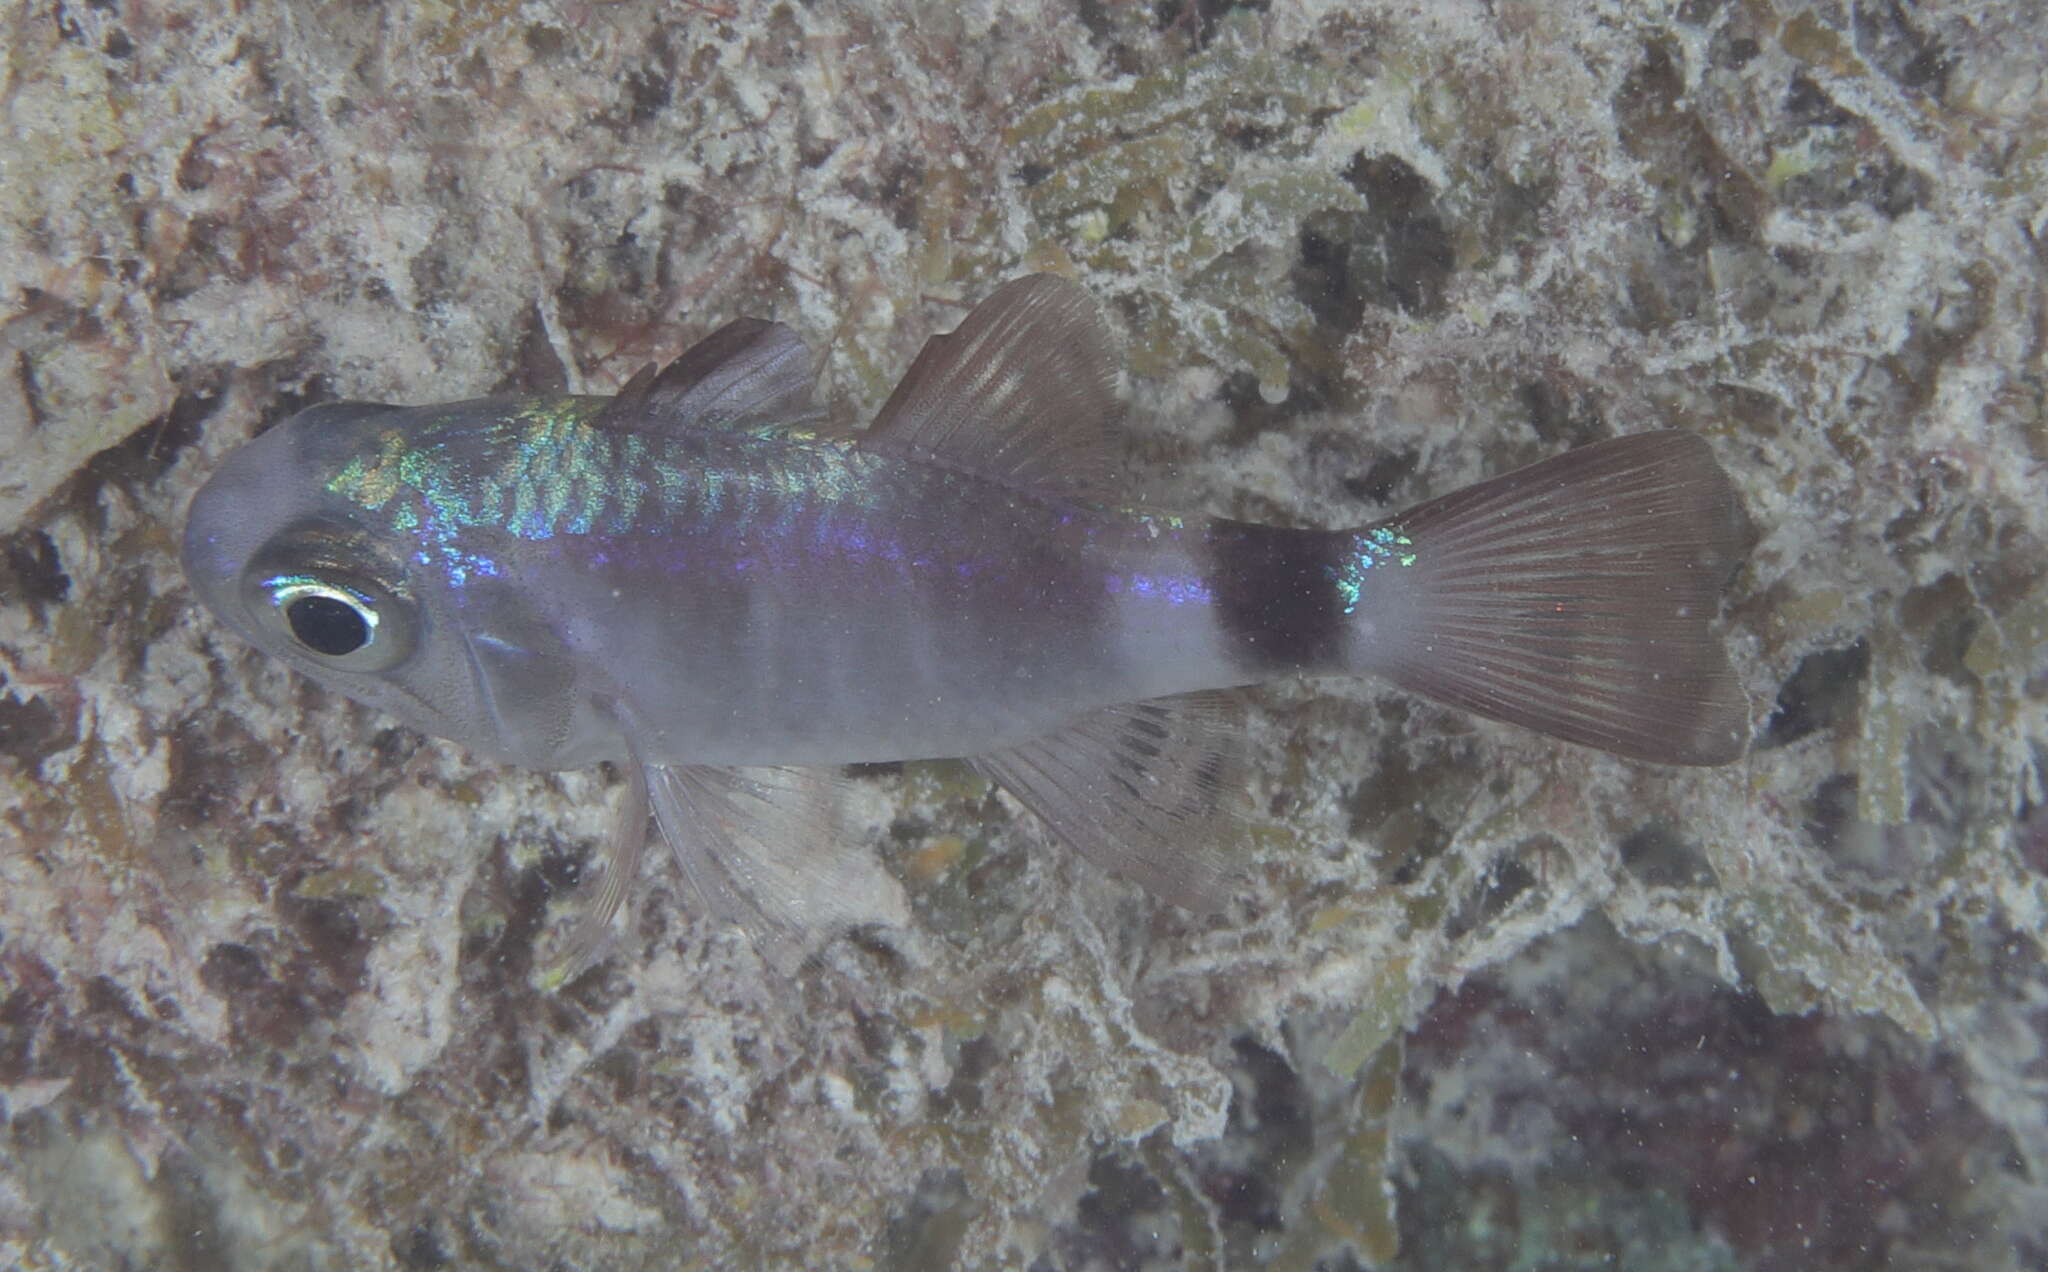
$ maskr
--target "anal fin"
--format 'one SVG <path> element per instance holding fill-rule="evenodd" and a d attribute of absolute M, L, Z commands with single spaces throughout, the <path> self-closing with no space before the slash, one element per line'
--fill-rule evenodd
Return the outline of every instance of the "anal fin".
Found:
<path fill-rule="evenodd" d="M 1228 873 L 1219 850 L 1242 837 L 1243 781 L 1233 709 L 1226 696 L 1207 693 L 1119 705 L 1091 712 L 1059 732 L 1023 745 L 973 758 L 975 767 L 1006 789 L 1084 857 L 1182 907 L 1202 911 L 1222 910 L 1229 902 Z"/>

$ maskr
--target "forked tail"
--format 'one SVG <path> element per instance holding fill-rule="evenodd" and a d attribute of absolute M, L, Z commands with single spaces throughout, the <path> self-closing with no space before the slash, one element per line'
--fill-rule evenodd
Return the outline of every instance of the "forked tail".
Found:
<path fill-rule="evenodd" d="M 1370 670 L 1442 703 L 1632 758 L 1674 765 L 1721 765 L 1744 754 L 1750 704 L 1712 627 L 1722 587 L 1742 551 L 1743 519 L 1734 491 L 1704 440 L 1692 433 L 1668 431 L 1619 438 L 1587 446 L 1446 495 L 1359 534 L 1401 544 L 1404 568 L 1379 572 L 1396 604 L 1376 607 Z"/>

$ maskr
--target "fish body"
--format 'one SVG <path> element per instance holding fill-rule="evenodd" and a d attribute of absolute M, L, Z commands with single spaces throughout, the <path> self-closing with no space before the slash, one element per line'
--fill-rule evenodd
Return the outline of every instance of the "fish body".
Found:
<path fill-rule="evenodd" d="M 848 437 L 821 429 L 809 404 L 811 357 L 786 327 L 744 319 L 616 395 L 498 398 L 414 409 L 345 402 L 310 409 L 236 451 L 193 500 L 182 555 L 196 593 L 231 628 L 320 681 L 485 756 L 540 769 L 618 762 L 634 777 L 592 925 L 607 924 L 644 832 L 646 800 L 684 868 L 720 910 L 761 932 L 789 926 L 750 892 L 760 858 L 784 861 L 794 896 L 816 846 L 746 839 L 734 822 L 813 798 L 804 778 L 740 776 L 750 766 L 812 766 L 949 756 L 971 757 L 1071 842 L 1181 902 L 1214 903 L 1220 890 L 1201 843 L 1227 824 L 1229 742 L 1208 692 L 1293 675 L 1377 674 L 1465 708 L 1654 763 L 1719 764 L 1742 752 L 1748 705 L 1708 624 L 1741 535 L 1734 495 L 1703 441 L 1678 432 L 1614 439 L 1475 486 L 1374 526 L 1318 532 L 1172 514 L 1119 503 L 1112 459 L 1118 373 L 1093 303 L 1075 285 L 1039 275 L 1008 284 L 922 354 L 871 429 Z"/>

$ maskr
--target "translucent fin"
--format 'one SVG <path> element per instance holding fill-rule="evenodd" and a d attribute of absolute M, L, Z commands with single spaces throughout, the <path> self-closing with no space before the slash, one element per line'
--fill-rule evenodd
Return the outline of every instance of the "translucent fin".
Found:
<path fill-rule="evenodd" d="M 1384 523 L 1410 538 L 1416 563 L 1385 575 L 1392 590 L 1370 669 L 1437 701 L 1635 759 L 1664 764 L 1717 765 L 1737 759 L 1746 749 L 1750 704 L 1712 627 L 1721 590 L 1740 554 L 1745 524 L 1735 493 L 1703 438 L 1670 430 L 1593 444 L 1444 496 Z"/>
<path fill-rule="evenodd" d="M 875 453 L 934 461 L 1016 486 L 1084 497 L 1109 497 L 1115 457 L 1115 429 L 1122 416 L 1118 358 L 1095 301 L 1076 283 L 1050 275 L 1033 275 L 1007 282 L 976 307 L 955 332 L 930 339 L 858 445 Z"/>
<path fill-rule="evenodd" d="M 649 811 L 648 787 L 638 764 L 622 765 L 628 782 L 625 797 L 607 841 L 593 860 L 595 877 L 584 881 L 579 890 L 583 911 L 541 972 L 544 987 L 555 988 L 583 973 L 606 957 L 615 937 L 614 923 L 637 878 L 646 841 Z"/>
<path fill-rule="evenodd" d="M 805 426 L 819 418 L 811 404 L 813 359 L 807 345 L 787 326 L 758 319 L 740 319 L 721 327 L 656 373 L 652 363 L 635 375 L 592 421 L 596 427 L 616 426 L 637 430 L 714 430 L 748 432 Z"/>
<path fill-rule="evenodd" d="M 1238 753 L 1239 733 L 1229 699 L 1217 694 L 1196 694 L 1096 710 L 1058 733 L 1023 746 L 980 756 L 971 761 L 989 778 L 1003 786 L 1057 834 L 1093 862 L 1184 908 L 1214 912 L 1228 904 L 1227 872 L 1218 850 L 1242 837 L 1244 784 Z"/>
<path fill-rule="evenodd" d="M 798 970 L 811 949 L 838 930 L 867 923 L 906 924 L 909 910 L 902 889 L 870 854 L 848 847 L 841 825 L 846 783 L 834 770 L 689 766 L 647 766 L 647 782 L 656 823 L 682 874 L 713 915 L 742 928 L 766 961 L 785 974 Z"/>

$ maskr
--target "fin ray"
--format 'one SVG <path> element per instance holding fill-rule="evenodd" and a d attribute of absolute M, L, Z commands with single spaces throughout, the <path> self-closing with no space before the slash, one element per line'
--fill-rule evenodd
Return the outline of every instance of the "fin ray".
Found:
<path fill-rule="evenodd" d="M 545 963 L 541 977 L 549 985 L 562 985 L 607 958 L 617 935 L 614 924 L 636 882 L 647 838 L 649 810 L 648 786 L 638 764 L 624 764 L 627 790 L 606 841 L 592 860 L 596 877 L 586 880 L 578 891 L 582 910 L 557 949 Z"/>
<path fill-rule="evenodd" d="M 1734 760 L 1746 750 L 1750 704 L 1712 627 L 1722 588 L 1740 556 L 1746 526 L 1736 495 L 1705 441 L 1693 433 L 1665 431 L 1618 438 L 1586 446 L 1439 498 L 1383 523 L 1411 539 L 1417 564 L 1391 573 L 1386 628 L 1366 667 L 1439 702 L 1628 757 L 1666 765 L 1716 765 Z"/>
<path fill-rule="evenodd" d="M 641 369 L 592 421 L 594 426 L 638 430 L 725 431 L 742 432 L 808 427 L 821 417 L 812 405 L 812 352 L 787 325 L 744 317 L 723 326 L 695 344 L 657 372 L 651 364 Z"/>
<path fill-rule="evenodd" d="M 728 768 L 694 765 L 648 765 L 647 779 L 656 825 L 689 886 L 715 917 L 742 928 L 766 961 L 785 974 L 799 969 L 811 948 L 841 929 L 876 922 L 900 925 L 907 921 L 907 903 L 900 887 L 871 856 L 849 847 L 842 823 L 845 780 L 832 770 L 764 767 Z"/>
<path fill-rule="evenodd" d="M 929 340 L 858 445 L 877 453 L 947 464 L 1016 486 L 1083 497 L 1110 497 L 1115 454 L 1115 430 L 1122 417 L 1119 360 L 1097 304 L 1078 283 L 1040 273 L 1010 281 L 979 303 L 955 331 Z"/>
<path fill-rule="evenodd" d="M 976 769 L 1008 790 L 1059 837 L 1097 865 L 1133 880 L 1182 908 L 1215 912 L 1229 903 L 1228 872 L 1217 850 L 1241 836 L 1243 780 L 1233 706 L 1225 695 L 1206 693 L 1120 705 L 1091 712 L 1059 732 L 1030 743 L 973 758 Z"/>

